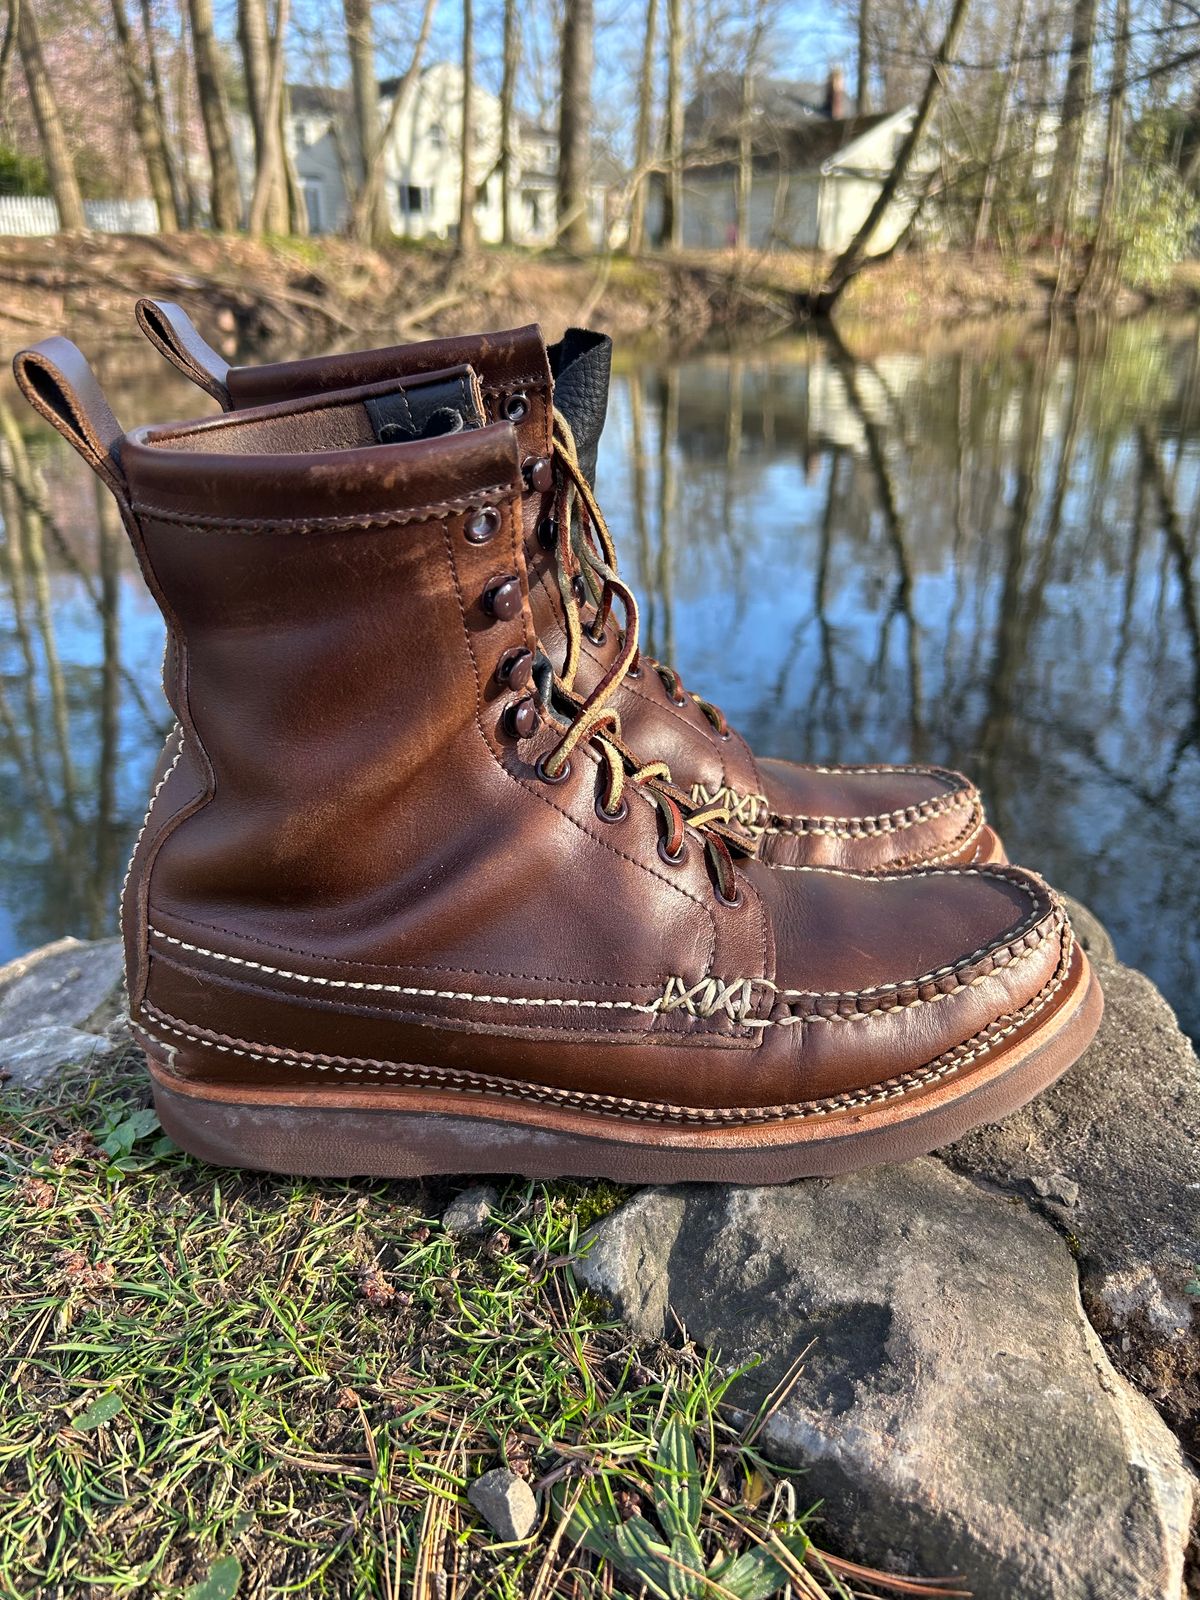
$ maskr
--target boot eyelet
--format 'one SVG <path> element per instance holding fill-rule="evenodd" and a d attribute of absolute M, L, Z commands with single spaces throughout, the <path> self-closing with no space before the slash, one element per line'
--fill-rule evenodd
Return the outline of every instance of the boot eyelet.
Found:
<path fill-rule="evenodd" d="M 569 758 L 561 771 L 557 776 L 550 775 L 545 769 L 543 759 L 539 759 L 535 766 L 535 773 L 541 781 L 550 785 L 557 785 L 566 781 L 571 775 L 572 770 Z"/>
<path fill-rule="evenodd" d="M 505 708 L 503 716 L 503 725 L 509 736 L 516 739 L 527 738 L 534 732 L 538 724 L 537 704 L 532 697 L 524 697 Z"/>
<path fill-rule="evenodd" d="M 585 630 L 588 638 L 593 644 L 599 647 L 604 645 L 607 641 L 607 630 L 601 629 L 598 634 L 589 627 Z"/>
<path fill-rule="evenodd" d="M 530 489 L 544 494 L 554 487 L 554 477 L 553 464 L 550 457 L 526 458 L 522 464 L 523 472 Z"/>
<path fill-rule="evenodd" d="M 624 821 L 629 816 L 629 806 L 627 801 L 623 796 L 618 807 L 615 811 L 609 811 L 598 796 L 595 802 L 596 815 L 602 821 L 608 823 L 618 823 Z"/>
<path fill-rule="evenodd" d="M 728 742 L 731 737 L 731 731 L 727 729 L 719 734 L 720 739 L 724 742 Z"/>
<path fill-rule="evenodd" d="M 521 690 L 527 687 L 532 678 L 533 658 L 532 652 L 522 647 L 518 647 L 505 652 L 497 663 L 495 674 L 497 682 L 506 687 Z"/>
<path fill-rule="evenodd" d="M 682 708 L 686 707 L 687 703 L 687 697 L 682 695 L 673 695 L 670 702 L 677 707 Z"/>
<path fill-rule="evenodd" d="M 544 518 L 537 524 L 537 536 L 539 544 L 544 550 L 551 551 L 557 547 L 559 530 L 559 525 L 557 520 L 553 518 Z"/>
<path fill-rule="evenodd" d="M 631 680 L 635 680 L 640 679 L 643 675 L 642 669 L 639 664 L 638 666 L 628 668 L 626 672 L 626 677 Z"/>
<path fill-rule="evenodd" d="M 508 397 L 504 404 L 504 413 L 506 418 L 514 423 L 522 420 L 528 415 L 530 407 L 527 396 L 524 392 L 518 391 Z"/>
<path fill-rule="evenodd" d="M 571 581 L 571 588 L 573 597 L 579 605 L 585 604 L 588 598 L 588 590 L 586 582 L 581 574 L 576 574 Z"/>
<path fill-rule="evenodd" d="M 494 506 L 488 504 L 475 512 L 466 522 L 464 532 L 466 539 L 473 544 L 483 544 L 491 540 L 499 530 L 501 523 L 500 511 Z"/>
<path fill-rule="evenodd" d="M 482 604 L 486 613 L 499 620 L 510 621 L 520 613 L 522 601 L 519 579 L 513 575 L 503 575 L 491 579 L 485 588 L 482 597 Z"/>
<path fill-rule="evenodd" d="M 743 897 L 740 888 L 736 889 L 733 897 L 727 897 L 721 890 L 719 886 L 714 886 L 717 900 L 723 905 L 730 908 L 738 908 L 743 902 Z"/>
<path fill-rule="evenodd" d="M 664 840 L 660 838 L 657 843 L 657 849 L 660 859 L 667 865 L 676 866 L 683 862 L 686 855 L 686 841 L 682 842 L 678 852 L 673 855 L 667 850 Z"/>

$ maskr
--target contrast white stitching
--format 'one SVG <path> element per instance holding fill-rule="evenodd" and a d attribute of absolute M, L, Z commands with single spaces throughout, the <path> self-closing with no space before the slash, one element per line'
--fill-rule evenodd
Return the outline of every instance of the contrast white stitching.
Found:
<path fill-rule="evenodd" d="M 178 746 L 174 757 L 153 791 L 133 848 L 122 883 L 119 899 L 119 913 L 123 922 L 126 893 L 138 848 L 149 825 L 155 802 L 180 761 L 184 746 L 184 731 L 181 724 L 177 722 L 175 728 Z"/>
<path fill-rule="evenodd" d="M 758 824 L 759 815 L 769 815 L 769 802 L 766 795 L 752 792 L 742 793 L 727 785 L 716 785 L 710 788 L 702 783 L 696 783 L 691 788 L 690 795 L 692 803 L 698 808 L 719 805 L 727 807 L 730 813 L 730 821 L 739 824 L 751 835 L 758 836 L 766 830 Z"/>
<path fill-rule="evenodd" d="M 452 1091 L 554 1104 L 573 1109 L 615 1112 L 625 1117 L 705 1125 L 751 1123 L 810 1119 L 904 1097 L 961 1071 L 1038 1016 L 1060 990 L 1070 970 L 1075 941 L 1069 927 L 1058 966 L 1040 992 L 1019 1011 L 998 1019 L 925 1066 L 870 1086 L 819 1100 L 757 1108 L 695 1108 L 529 1084 L 446 1068 L 417 1067 L 352 1058 L 318 1058 L 270 1052 L 246 1043 L 206 1038 L 151 1008 L 143 1008 L 162 1031 L 206 1048 L 258 1062 L 361 1077 L 398 1079 Z M 170 1048 L 155 1032 L 134 1020 L 135 1030 L 159 1049 Z"/>
<path fill-rule="evenodd" d="M 943 798 L 926 801 L 875 816 L 851 816 L 847 817 L 776 814 L 775 822 L 786 826 L 770 826 L 765 831 L 770 834 L 828 835 L 843 838 L 856 838 L 868 835 L 902 832 L 975 803 L 975 795 L 969 790 L 963 790 Z"/>
<path fill-rule="evenodd" d="M 228 964 L 307 984 L 335 989 L 486 1004 L 540 1007 L 560 1007 L 629 1011 L 652 1015 L 656 1014 L 661 1004 L 660 998 L 647 1005 L 625 1000 L 604 1000 L 569 997 L 510 996 L 327 977 L 295 972 L 281 967 L 267 965 L 244 958 L 196 945 L 151 928 L 152 937 L 186 951 Z"/>

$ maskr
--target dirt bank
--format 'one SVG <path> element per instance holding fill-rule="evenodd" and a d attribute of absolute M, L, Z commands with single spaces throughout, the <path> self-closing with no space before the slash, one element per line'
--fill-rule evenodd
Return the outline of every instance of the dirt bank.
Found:
<path fill-rule="evenodd" d="M 232 358 L 275 355 L 539 320 L 553 337 L 570 323 L 590 323 L 626 341 L 658 335 L 685 342 L 720 333 L 761 334 L 797 324 L 797 296 L 818 283 L 825 264 L 811 254 L 772 255 L 740 260 L 732 254 L 600 261 L 488 251 L 465 273 L 446 250 L 400 245 L 369 251 L 339 239 L 267 242 L 202 234 L 156 238 L 59 236 L 51 239 L 0 239 L 0 332 L 7 347 L 51 329 L 65 329 L 88 341 L 122 336 L 131 326 L 130 296 L 144 292 L 180 300 Z M 839 313 L 848 320 L 898 327 L 1008 313 L 1045 314 L 1055 287 L 1052 261 L 912 253 L 871 268 L 850 287 Z M 1187 263 L 1155 297 L 1126 294 L 1111 310 L 1124 314 L 1158 302 L 1189 308 L 1200 305 L 1200 264 Z"/>

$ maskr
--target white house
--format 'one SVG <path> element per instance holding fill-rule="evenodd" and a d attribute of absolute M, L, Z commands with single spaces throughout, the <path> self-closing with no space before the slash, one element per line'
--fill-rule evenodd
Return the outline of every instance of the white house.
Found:
<path fill-rule="evenodd" d="M 397 115 L 385 159 L 385 192 L 393 231 L 400 237 L 450 239 L 457 231 L 460 207 L 462 94 L 463 76 L 460 66 L 443 61 L 423 69 Z M 335 232 L 345 227 L 358 160 L 349 92 L 309 85 L 289 86 L 290 115 L 285 129 L 288 151 L 305 194 L 311 232 Z M 557 134 L 520 114 L 515 117 L 515 149 L 510 181 L 511 235 L 515 242 L 531 246 L 552 241 L 556 230 Z M 474 134 L 469 168 L 476 192 L 475 213 L 480 240 L 499 244 L 503 235 L 499 98 L 476 84 L 473 95 Z M 235 151 L 247 195 L 253 183 L 253 139 L 248 117 L 238 112 L 234 119 Z M 596 184 L 591 197 L 590 213 L 596 241 L 602 240 L 606 193 Z M 387 121 L 398 80 L 380 83 L 380 121 Z"/>
<path fill-rule="evenodd" d="M 738 240 L 738 198 L 740 97 L 733 103 L 733 88 L 724 81 L 706 87 L 687 110 L 688 148 L 684 166 L 682 233 L 685 248 L 718 249 L 740 243 L 755 249 L 795 248 L 837 253 L 851 240 L 873 204 L 915 117 L 915 107 L 864 116 L 846 115 L 839 73 L 833 72 L 822 94 L 807 85 L 757 84 L 750 105 L 750 188 L 745 240 Z M 881 252 L 895 243 L 911 220 L 917 202 L 912 186 L 890 204 L 875 234 L 871 249 Z M 662 232 L 663 180 L 659 174 L 651 185 L 647 221 L 653 237 Z"/>

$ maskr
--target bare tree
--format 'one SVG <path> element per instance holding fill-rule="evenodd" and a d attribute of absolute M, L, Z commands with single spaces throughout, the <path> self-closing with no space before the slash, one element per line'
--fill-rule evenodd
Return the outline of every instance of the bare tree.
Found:
<path fill-rule="evenodd" d="M 646 181 L 650 164 L 653 136 L 653 94 L 658 25 L 658 0 L 647 0 L 646 23 L 638 86 L 638 101 L 628 246 L 632 255 L 640 254 L 645 246 Z"/>
<path fill-rule="evenodd" d="M 515 90 L 520 61 L 520 36 L 517 25 L 516 0 L 504 0 L 502 53 L 503 61 L 500 107 L 500 161 L 502 224 L 502 242 L 506 247 L 512 243 L 512 185 L 515 150 Z"/>
<path fill-rule="evenodd" d="M 153 99 L 148 90 L 136 44 L 131 31 L 123 0 L 110 0 L 117 43 L 130 100 L 135 131 L 140 145 L 152 196 L 157 207 L 160 232 L 175 233 L 181 221 L 177 214 L 172 174 L 166 144 L 165 130 L 160 123 Z"/>
<path fill-rule="evenodd" d="M 173 145 L 159 58 L 152 4 L 152 0 L 140 0 L 143 38 L 146 57 L 149 92 L 158 126 L 161 130 L 163 150 L 171 185 L 175 213 L 179 228 L 189 226 L 190 210 L 185 181 L 181 181 L 180 163 Z"/>
<path fill-rule="evenodd" d="M 1008 61 L 984 176 L 981 197 L 976 217 L 973 244 L 977 252 L 987 241 L 998 176 L 1005 157 L 1009 129 L 1024 43 L 1028 11 L 1028 0 L 1018 0 L 1009 47 Z"/>
<path fill-rule="evenodd" d="M 390 233 L 390 221 L 382 184 L 369 196 L 367 189 L 368 166 L 379 134 L 379 93 L 375 62 L 375 44 L 371 0 L 342 0 L 351 70 L 355 129 L 358 150 L 361 205 L 356 203 L 352 226 L 355 236 L 365 240 L 376 240 Z"/>
<path fill-rule="evenodd" d="M 866 115 L 870 110 L 871 40 L 872 18 L 872 0 L 859 0 L 857 23 L 856 109 L 859 116 Z"/>
<path fill-rule="evenodd" d="M 390 234 L 391 226 L 384 191 L 386 157 L 402 111 L 407 105 L 416 82 L 436 11 L 437 0 L 425 0 L 417 38 L 408 67 L 392 87 L 391 100 L 386 118 L 380 127 L 376 110 L 376 130 L 365 160 L 362 182 L 352 210 L 351 233 L 363 243 Z"/>
<path fill-rule="evenodd" d="M 34 117 L 37 127 L 52 194 L 58 209 L 61 226 L 67 231 L 82 231 L 87 227 L 81 194 L 64 126 L 47 65 L 32 0 L 22 0 L 17 23 L 17 42 Z"/>
<path fill-rule="evenodd" d="M 16 54 L 17 37 L 21 0 L 9 0 L 3 36 L 0 40 L 0 108 L 5 107 L 8 103 L 7 93 L 12 63 Z M 3 109 L 0 109 L 0 124 L 4 119 Z"/>
<path fill-rule="evenodd" d="M 568 248 L 585 254 L 592 245 L 588 209 L 594 44 L 594 0 L 566 0 L 561 45 L 559 147 L 557 207 L 560 239 Z"/>
<path fill-rule="evenodd" d="M 267 228 L 277 232 L 286 232 L 289 216 L 287 176 L 284 161 L 283 131 L 281 118 L 284 86 L 284 59 L 288 0 L 277 0 L 275 32 L 270 48 L 268 74 L 260 107 L 261 136 L 256 132 L 256 174 L 247 219 L 248 232 L 257 236 Z"/>
<path fill-rule="evenodd" d="M 1114 222 L 1120 202 L 1123 176 L 1125 127 L 1130 41 L 1130 0 L 1115 0 L 1114 38 L 1108 106 L 1104 170 L 1093 245 L 1080 292 L 1082 299 L 1103 298 L 1112 286 L 1118 266 L 1113 247 Z"/>
<path fill-rule="evenodd" d="M 877 228 L 904 182 L 916 150 L 929 127 L 944 89 L 949 63 L 954 59 L 968 14 L 970 0 L 954 0 L 943 38 L 930 66 L 924 90 L 912 124 L 899 148 L 892 168 L 863 223 L 833 266 L 822 290 L 813 300 L 812 308 L 824 316 L 829 313 L 854 276 L 861 270 L 867 259 L 870 245 Z"/>
<path fill-rule="evenodd" d="M 212 0 L 188 0 L 197 88 L 210 165 L 210 211 L 213 228 L 221 232 L 236 232 L 241 223 L 242 205 L 230 129 L 229 111 L 222 73 L 222 66 L 214 32 Z"/>
<path fill-rule="evenodd" d="M 1052 229 L 1057 239 L 1062 240 L 1069 234 L 1073 218 L 1083 143 L 1083 131 L 1090 100 L 1097 14 L 1097 0 L 1074 0 L 1070 52 L 1063 96 L 1061 118 L 1050 185 L 1050 213 Z"/>
<path fill-rule="evenodd" d="M 477 233 L 475 213 L 476 185 L 472 170 L 474 134 L 474 108 L 473 85 L 474 67 L 473 0 L 462 0 L 462 76 L 460 197 L 457 254 L 461 261 L 467 261 L 476 253 Z"/>
<path fill-rule="evenodd" d="M 255 146 L 255 179 L 247 226 L 252 235 L 265 230 L 279 234 L 288 230 L 290 208 L 281 129 L 283 85 L 280 80 L 277 105 L 272 116 L 273 65 L 277 55 L 281 60 L 287 0 L 280 0 L 274 44 L 271 39 L 265 0 L 238 0 L 237 35 L 242 60 L 247 102 Z"/>
<path fill-rule="evenodd" d="M 667 0 L 667 101 L 665 149 L 666 175 L 661 242 L 670 249 L 680 249 L 683 237 L 683 149 L 684 127 L 682 78 L 683 74 L 683 33 L 682 0 Z"/>

